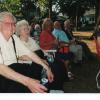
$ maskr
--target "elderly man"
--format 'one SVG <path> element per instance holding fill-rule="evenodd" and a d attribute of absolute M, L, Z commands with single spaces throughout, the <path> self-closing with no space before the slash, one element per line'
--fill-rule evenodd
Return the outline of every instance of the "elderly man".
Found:
<path fill-rule="evenodd" d="M 55 38 L 59 41 L 60 46 L 60 50 L 58 54 L 57 53 L 57 57 L 61 59 L 61 61 L 62 59 L 65 65 L 65 67 L 67 71 L 68 76 L 70 80 L 74 79 L 72 72 L 71 73 L 70 69 L 69 65 L 70 67 L 70 62 L 73 60 L 74 56 L 72 52 L 70 52 L 69 48 L 70 42 L 67 36 L 66 37 L 66 33 L 62 30 L 61 25 L 62 24 L 58 21 L 55 21 L 54 24 L 54 29 L 52 33 Z"/>
<path fill-rule="evenodd" d="M 0 92 L 44 92 L 48 89 L 39 83 L 41 82 L 37 81 L 39 80 L 34 79 L 34 72 L 33 74 L 34 68 L 31 68 L 33 67 L 25 64 L 19 64 L 17 58 L 23 56 L 25 58 L 26 56 L 26 59 L 23 60 L 25 60 L 29 59 L 36 63 L 37 63 L 37 67 L 41 65 L 41 66 L 47 70 L 47 74 L 49 82 L 52 82 L 53 80 L 53 75 L 49 67 L 43 62 L 42 61 L 35 53 L 33 53 L 26 48 L 22 43 L 18 37 L 14 34 L 13 34 L 15 31 L 15 24 L 16 20 L 14 16 L 9 12 L 1 12 L 0 15 Z"/>

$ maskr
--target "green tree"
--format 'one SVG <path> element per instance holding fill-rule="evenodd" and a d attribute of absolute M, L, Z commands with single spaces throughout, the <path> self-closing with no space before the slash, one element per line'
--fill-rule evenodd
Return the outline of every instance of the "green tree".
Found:
<path fill-rule="evenodd" d="M 39 0 L 37 1 L 39 8 L 40 6 L 42 16 L 46 15 L 46 17 L 51 17 L 52 19 L 53 14 L 52 7 L 55 3 L 56 5 L 57 0 Z"/>
<path fill-rule="evenodd" d="M 96 0 L 95 4 L 96 10 L 96 15 L 95 17 L 96 21 L 96 25 L 100 24 L 100 0 Z"/>
<path fill-rule="evenodd" d="M 34 17 L 34 12 L 36 12 L 36 6 L 34 4 L 36 3 L 34 1 L 28 0 L 20 0 L 21 4 L 21 11 L 24 18 L 30 22 Z"/>
<path fill-rule="evenodd" d="M 0 11 L 9 11 L 13 13 L 14 15 L 19 14 L 20 14 L 20 0 L 3 0 L 1 1 L 0 2 Z"/>
<path fill-rule="evenodd" d="M 38 2 L 37 3 L 41 10 L 41 12 L 42 16 L 46 16 L 49 17 L 49 0 L 38 0 Z"/>
<path fill-rule="evenodd" d="M 92 8 L 95 4 L 95 0 L 56 0 L 56 5 L 60 6 L 59 7 L 59 12 L 60 12 L 64 15 L 65 13 L 68 17 L 69 15 L 69 18 L 73 18 L 75 20 L 76 26 L 76 30 L 77 28 L 77 24 L 78 26 L 77 22 L 78 24 L 80 20 L 79 20 L 81 17 L 81 15 L 82 17 L 86 10 L 88 10 L 91 6 Z"/>

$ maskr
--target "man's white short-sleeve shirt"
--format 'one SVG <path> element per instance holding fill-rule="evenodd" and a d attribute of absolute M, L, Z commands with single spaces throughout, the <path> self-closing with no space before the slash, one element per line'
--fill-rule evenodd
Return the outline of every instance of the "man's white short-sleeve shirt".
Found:
<path fill-rule="evenodd" d="M 0 64 L 11 65 L 9 64 L 17 63 L 16 55 L 19 56 L 30 54 L 31 52 L 32 51 L 28 50 L 29 49 L 24 46 L 24 45 L 16 35 L 13 35 L 13 36 L 15 43 L 16 50 L 16 54 L 15 55 L 14 47 L 11 36 L 10 39 L 7 41 L 2 34 L 1 32 L 0 34 Z"/>

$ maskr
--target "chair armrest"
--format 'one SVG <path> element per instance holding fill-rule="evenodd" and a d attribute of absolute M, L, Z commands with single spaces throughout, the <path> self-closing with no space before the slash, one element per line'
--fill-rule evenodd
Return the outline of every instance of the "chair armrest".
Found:
<path fill-rule="evenodd" d="M 45 55 L 46 56 L 53 55 L 55 58 L 55 52 L 56 54 L 57 50 L 43 50 Z"/>
<path fill-rule="evenodd" d="M 56 50 L 42 50 L 45 52 L 50 53 L 51 52 L 52 53 L 56 53 L 58 51 Z"/>

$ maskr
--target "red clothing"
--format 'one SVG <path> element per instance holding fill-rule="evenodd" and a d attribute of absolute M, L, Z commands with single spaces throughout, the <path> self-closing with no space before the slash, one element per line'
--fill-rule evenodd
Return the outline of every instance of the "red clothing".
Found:
<path fill-rule="evenodd" d="M 48 45 L 44 46 L 44 43 L 48 43 L 55 40 L 55 37 L 51 34 L 53 33 L 49 33 L 48 31 L 42 31 L 40 35 L 40 46 L 42 49 L 47 50 L 52 49 L 52 45 Z"/>

